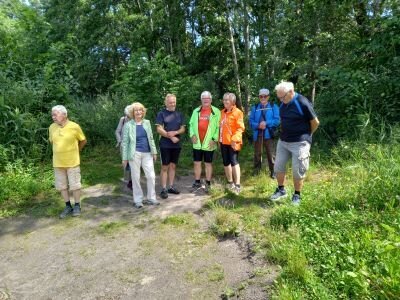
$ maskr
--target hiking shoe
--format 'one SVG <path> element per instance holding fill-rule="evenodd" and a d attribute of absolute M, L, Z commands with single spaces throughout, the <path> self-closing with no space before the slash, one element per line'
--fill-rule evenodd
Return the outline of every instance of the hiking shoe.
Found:
<path fill-rule="evenodd" d="M 72 214 L 73 210 L 73 208 L 69 206 L 66 206 L 63 211 L 63 212 L 58 216 L 62 219 L 66 218 L 68 215 Z"/>
<path fill-rule="evenodd" d="M 196 181 L 192 184 L 191 191 L 192 192 L 199 190 L 202 186 L 201 182 L 196 182 Z"/>
<path fill-rule="evenodd" d="M 236 187 L 236 186 L 233 182 L 231 183 L 227 183 L 226 188 L 226 189 L 231 190 L 233 191 Z"/>
<path fill-rule="evenodd" d="M 287 197 L 287 193 L 284 189 L 280 190 L 281 189 L 277 188 L 274 194 L 270 196 L 270 200 L 275 201 L 276 201 L 282 198 Z"/>
<path fill-rule="evenodd" d="M 158 200 L 151 199 L 150 200 L 146 200 L 145 199 L 144 204 L 151 205 L 160 205 L 160 202 L 156 201 Z"/>
<path fill-rule="evenodd" d="M 180 194 L 180 191 L 178 190 L 173 186 L 171 186 L 168 190 L 167 192 L 173 194 Z"/>
<path fill-rule="evenodd" d="M 168 197 L 168 193 L 167 189 L 162 189 L 161 194 L 160 192 L 160 197 L 163 199 L 167 199 Z"/>
<path fill-rule="evenodd" d="M 80 205 L 74 205 L 73 211 L 72 212 L 72 216 L 75 217 L 80 216 L 81 214 L 81 210 Z"/>
<path fill-rule="evenodd" d="M 143 204 L 141 203 L 135 203 L 134 206 L 135 208 L 139 209 L 143 207 Z"/>
<path fill-rule="evenodd" d="M 301 201 L 300 195 L 296 194 L 293 194 L 292 199 L 292 204 L 295 206 L 299 206 L 300 204 L 300 199 Z"/>
<path fill-rule="evenodd" d="M 235 186 L 232 190 L 233 193 L 237 195 L 239 195 L 241 191 L 241 187 L 237 186 Z"/>

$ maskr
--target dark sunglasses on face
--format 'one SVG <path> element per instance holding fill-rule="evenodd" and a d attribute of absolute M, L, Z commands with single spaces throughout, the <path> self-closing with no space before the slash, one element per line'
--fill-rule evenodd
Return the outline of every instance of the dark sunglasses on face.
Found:
<path fill-rule="evenodd" d="M 268 96 L 266 95 L 260 95 L 259 97 L 260 99 L 264 98 L 268 98 Z"/>

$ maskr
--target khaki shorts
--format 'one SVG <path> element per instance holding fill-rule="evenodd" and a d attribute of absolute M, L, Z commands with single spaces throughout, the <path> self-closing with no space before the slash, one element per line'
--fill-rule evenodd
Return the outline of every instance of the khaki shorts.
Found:
<path fill-rule="evenodd" d="M 55 180 L 55 186 L 57 190 L 64 190 L 68 189 L 68 185 L 71 191 L 81 189 L 81 177 L 80 166 L 75 166 L 77 167 L 65 168 L 54 168 Z"/>

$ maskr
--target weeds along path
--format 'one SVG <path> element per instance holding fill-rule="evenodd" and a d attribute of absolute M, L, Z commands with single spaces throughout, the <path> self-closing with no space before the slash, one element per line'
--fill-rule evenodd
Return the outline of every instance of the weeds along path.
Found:
<path fill-rule="evenodd" d="M 0 299 L 217 299 L 221 298 L 250 299 L 266 299 L 268 294 L 267 290 L 276 275 L 276 270 L 253 256 L 235 240 L 230 239 L 221 241 L 217 239 L 207 231 L 208 221 L 201 209 L 207 199 L 206 195 L 190 193 L 191 177 L 181 177 L 177 183 L 182 192 L 180 195 L 172 195 L 158 207 L 148 206 L 141 210 L 133 208 L 131 194 L 126 190 L 110 185 L 97 185 L 84 189 L 83 212 L 81 217 L 62 220 L 55 218 L 37 218 L 30 216 L 24 216 L 0 220 Z"/>

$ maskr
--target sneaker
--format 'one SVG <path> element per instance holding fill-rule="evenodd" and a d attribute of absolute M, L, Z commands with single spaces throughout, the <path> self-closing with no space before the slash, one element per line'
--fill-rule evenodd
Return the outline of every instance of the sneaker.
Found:
<path fill-rule="evenodd" d="M 80 216 L 81 214 L 81 210 L 80 205 L 74 205 L 73 211 L 72 212 L 72 216 L 75 217 Z"/>
<path fill-rule="evenodd" d="M 161 194 L 160 192 L 160 197 L 163 199 L 167 199 L 168 197 L 168 193 L 167 189 L 162 189 Z"/>
<path fill-rule="evenodd" d="M 270 196 L 270 198 L 272 201 L 276 201 L 282 198 L 287 197 L 287 193 L 284 189 L 280 190 L 281 189 L 277 188 L 274 194 Z"/>
<path fill-rule="evenodd" d="M 241 191 L 241 187 L 235 186 L 232 190 L 233 193 L 237 195 L 239 195 Z"/>
<path fill-rule="evenodd" d="M 73 210 L 73 208 L 69 206 L 66 206 L 63 211 L 63 212 L 58 216 L 62 219 L 66 218 L 68 215 L 72 214 Z"/>
<path fill-rule="evenodd" d="M 151 205 L 160 205 L 160 202 L 156 201 L 158 200 L 151 199 L 150 200 L 146 200 L 145 199 L 144 204 Z"/>
<path fill-rule="evenodd" d="M 202 186 L 201 182 L 196 182 L 196 181 L 192 184 L 191 191 L 192 192 L 194 192 L 200 189 Z"/>
<path fill-rule="evenodd" d="M 135 208 L 139 209 L 143 207 L 143 204 L 141 203 L 135 203 L 134 206 Z"/>
<path fill-rule="evenodd" d="M 231 183 L 227 183 L 226 185 L 226 189 L 231 190 L 233 191 L 236 187 L 236 186 L 233 182 Z"/>
<path fill-rule="evenodd" d="M 180 194 L 180 191 L 178 190 L 173 186 L 171 186 L 168 190 L 167 192 L 173 194 Z"/>
<path fill-rule="evenodd" d="M 294 206 L 298 206 L 300 205 L 300 201 L 301 199 L 300 195 L 296 194 L 293 194 L 292 199 L 292 203 Z"/>

